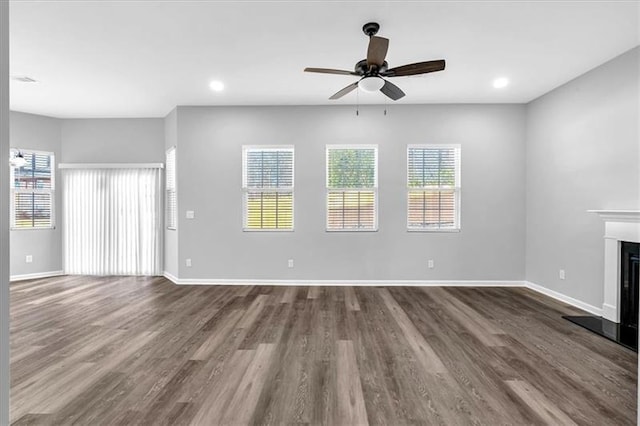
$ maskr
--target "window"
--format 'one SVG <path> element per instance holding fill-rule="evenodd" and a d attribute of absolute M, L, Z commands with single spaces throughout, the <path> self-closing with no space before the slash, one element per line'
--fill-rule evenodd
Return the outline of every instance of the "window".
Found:
<path fill-rule="evenodd" d="M 166 195 L 165 203 L 166 213 L 166 227 L 169 229 L 175 230 L 177 225 L 177 209 L 176 176 L 176 148 L 172 147 L 166 151 L 165 187 Z"/>
<path fill-rule="evenodd" d="M 409 230 L 434 231 L 455 231 L 460 229 L 460 147 L 456 145 L 409 145 L 407 152 L 407 204 L 408 216 L 407 225 Z"/>
<path fill-rule="evenodd" d="M 290 146 L 255 146 L 251 147 L 243 147 L 243 177 L 244 209 L 243 228 L 248 231 L 261 230 L 293 230 L 294 149 Z"/>
<path fill-rule="evenodd" d="M 55 184 L 55 177 L 54 154 L 49 152 L 41 152 L 20 150 L 26 162 L 22 167 L 11 167 L 10 187 L 11 197 L 11 228 L 16 229 L 54 228 L 54 213 L 53 209 Z"/>
<path fill-rule="evenodd" d="M 328 145 L 326 152 L 327 182 L 327 231 L 377 231 L 377 146 L 371 145 Z"/>

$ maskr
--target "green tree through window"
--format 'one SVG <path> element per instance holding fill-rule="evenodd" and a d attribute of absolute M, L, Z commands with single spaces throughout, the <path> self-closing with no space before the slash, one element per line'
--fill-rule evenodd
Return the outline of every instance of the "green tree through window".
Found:
<path fill-rule="evenodd" d="M 328 145 L 327 150 L 327 230 L 377 230 L 377 146 L 334 146 Z"/>

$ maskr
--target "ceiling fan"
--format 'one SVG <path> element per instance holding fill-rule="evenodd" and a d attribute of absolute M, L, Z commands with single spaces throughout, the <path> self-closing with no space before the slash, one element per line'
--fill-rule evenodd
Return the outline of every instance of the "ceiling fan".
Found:
<path fill-rule="evenodd" d="M 417 75 L 445 70 L 445 60 L 437 60 L 414 63 L 388 69 L 388 64 L 385 60 L 388 48 L 389 40 L 386 38 L 375 36 L 380 28 L 379 23 L 371 22 L 364 25 L 362 30 L 370 39 L 367 54 L 367 58 L 356 63 L 354 71 L 320 68 L 305 68 L 304 72 L 360 76 L 360 80 L 347 86 L 334 94 L 328 99 L 333 100 L 338 99 L 349 93 L 358 87 L 368 92 L 374 92 L 378 90 L 394 101 L 406 96 L 401 89 L 384 78 Z"/>

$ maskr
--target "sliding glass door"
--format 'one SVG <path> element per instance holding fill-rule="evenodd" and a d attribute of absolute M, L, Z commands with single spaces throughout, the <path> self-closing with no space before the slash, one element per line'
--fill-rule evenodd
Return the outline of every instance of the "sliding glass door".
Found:
<path fill-rule="evenodd" d="M 117 168 L 75 169 L 64 169 L 63 206 L 64 262 L 65 273 L 70 274 L 95 275 L 158 275 L 162 274 L 161 257 L 161 229 L 162 223 L 161 168 Z"/>

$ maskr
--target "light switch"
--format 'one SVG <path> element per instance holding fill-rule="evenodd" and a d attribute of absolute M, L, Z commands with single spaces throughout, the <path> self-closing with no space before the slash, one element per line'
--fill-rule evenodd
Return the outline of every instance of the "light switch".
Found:
<path fill-rule="evenodd" d="M 186 212 L 186 219 L 194 219 L 195 215 L 194 211 L 189 210 L 187 211 Z"/>

